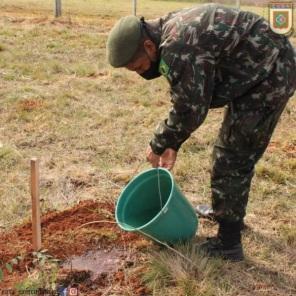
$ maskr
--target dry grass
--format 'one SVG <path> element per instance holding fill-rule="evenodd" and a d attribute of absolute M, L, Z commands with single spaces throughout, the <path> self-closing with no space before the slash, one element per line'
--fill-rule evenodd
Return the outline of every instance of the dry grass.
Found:
<path fill-rule="evenodd" d="M 51 1 L 23 0 L 10 1 L 2 0 L 0 6 L 0 127 L 0 207 L 0 227 L 8 228 L 30 217 L 29 172 L 29 160 L 33 155 L 41 158 L 41 191 L 43 211 L 68 207 L 83 199 L 116 199 L 124 184 L 138 171 L 149 166 L 145 162 L 144 152 L 157 122 L 165 116 L 170 104 L 167 85 L 163 79 L 147 82 L 124 70 L 114 70 L 108 67 L 105 60 L 105 48 L 106 34 L 117 18 L 131 12 L 131 1 L 108 0 L 64 1 L 64 16 L 58 20 L 53 19 Z M 293 98 L 285 111 L 268 150 L 257 167 L 257 173 L 253 183 L 246 220 L 251 229 L 244 234 L 247 261 L 239 264 L 210 261 L 198 274 L 165 250 L 158 256 L 153 255 L 146 279 L 155 295 L 290 295 L 296 294 L 296 223 L 295 136 L 296 104 Z M 207 121 L 184 145 L 178 156 L 178 162 L 174 170 L 176 180 L 192 203 L 208 202 L 210 194 L 209 179 L 211 149 L 222 119 L 222 110 L 210 111 Z M 139 14 L 155 17 L 192 3 L 167 2 L 146 0 L 139 2 Z M 215 232 L 215 226 L 202 222 L 198 231 L 201 238 Z M 266 8 L 250 8 L 266 16 Z M 197 263 L 203 262 L 204 258 L 194 258 Z M 193 255 L 187 250 L 183 250 L 191 259 Z"/>

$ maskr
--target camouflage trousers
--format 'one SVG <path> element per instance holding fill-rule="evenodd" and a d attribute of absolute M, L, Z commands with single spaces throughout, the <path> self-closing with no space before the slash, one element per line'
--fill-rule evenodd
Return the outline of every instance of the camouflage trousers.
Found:
<path fill-rule="evenodd" d="M 296 55 L 290 43 L 287 39 L 285 46 L 274 65 L 274 67 L 268 78 L 258 84 L 242 96 L 233 100 L 226 108 L 223 123 L 213 150 L 213 165 L 211 178 L 212 198 L 212 204 L 217 221 L 233 222 L 242 220 L 245 215 L 252 178 L 254 174 L 254 168 L 256 163 L 261 157 L 267 147 L 276 125 L 289 99 L 294 93 L 296 86 Z"/>

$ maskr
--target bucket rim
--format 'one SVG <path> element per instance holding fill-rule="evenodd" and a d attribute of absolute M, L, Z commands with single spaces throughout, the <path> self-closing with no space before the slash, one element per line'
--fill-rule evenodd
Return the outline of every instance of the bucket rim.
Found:
<path fill-rule="evenodd" d="M 172 174 L 168 169 L 160 167 L 156 167 L 158 168 L 151 168 L 143 171 L 138 174 L 132 178 L 122 191 L 117 201 L 116 205 L 115 214 L 115 218 L 117 223 L 121 229 L 132 232 L 139 231 L 140 231 L 148 226 L 154 222 L 163 212 L 170 201 L 172 197 L 172 193 L 175 185 L 174 184 L 174 179 Z M 117 214 L 119 201 L 131 183 L 135 181 L 138 177 L 144 174 L 153 171 L 157 171 L 155 170 L 160 170 L 165 172 L 170 178 L 171 182 L 171 187 L 169 196 L 166 202 L 163 206 L 162 208 L 150 221 L 143 225 L 139 227 L 134 227 L 123 222 L 118 220 L 118 216 Z M 124 224 L 128 226 L 128 230 L 124 225 Z"/>

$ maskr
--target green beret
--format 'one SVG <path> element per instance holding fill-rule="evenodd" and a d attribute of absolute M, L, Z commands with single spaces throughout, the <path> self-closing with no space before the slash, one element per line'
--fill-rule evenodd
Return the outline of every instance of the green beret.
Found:
<path fill-rule="evenodd" d="M 120 19 L 114 26 L 110 32 L 108 37 L 107 44 L 107 57 L 110 64 L 114 67 L 123 67 L 127 65 L 131 60 L 136 52 L 140 43 L 141 37 L 141 27 L 140 20 L 135 16 L 127 16 Z"/>

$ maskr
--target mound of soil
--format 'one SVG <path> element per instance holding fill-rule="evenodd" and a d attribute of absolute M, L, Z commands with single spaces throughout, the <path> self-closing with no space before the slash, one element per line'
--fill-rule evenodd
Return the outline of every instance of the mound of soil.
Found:
<path fill-rule="evenodd" d="M 123 289 L 123 285 L 128 285 L 135 295 L 146 295 L 146 289 L 141 283 L 139 276 L 144 269 L 138 264 L 143 261 L 143 253 L 138 250 L 145 250 L 151 243 L 136 234 L 121 231 L 114 221 L 114 205 L 110 203 L 100 203 L 96 201 L 89 200 L 81 202 L 73 208 L 60 212 L 52 212 L 45 214 L 42 218 L 42 249 L 48 250 L 46 253 L 63 262 L 59 272 L 59 281 L 63 286 L 74 285 L 86 295 L 100 295 L 106 293 L 106 289 Z M 4 279 L 0 284 L 0 288 L 13 288 L 16 284 L 26 277 L 28 268 L 32 267 L 32 223 L 26 223 L 12 229 L 11 231 L 0 233 L 0 261 L 3 265 L 10 260 L 20 255 L 24 258 L 18 265 L 14 266 L 12 274 L 5 271 Z"/>

